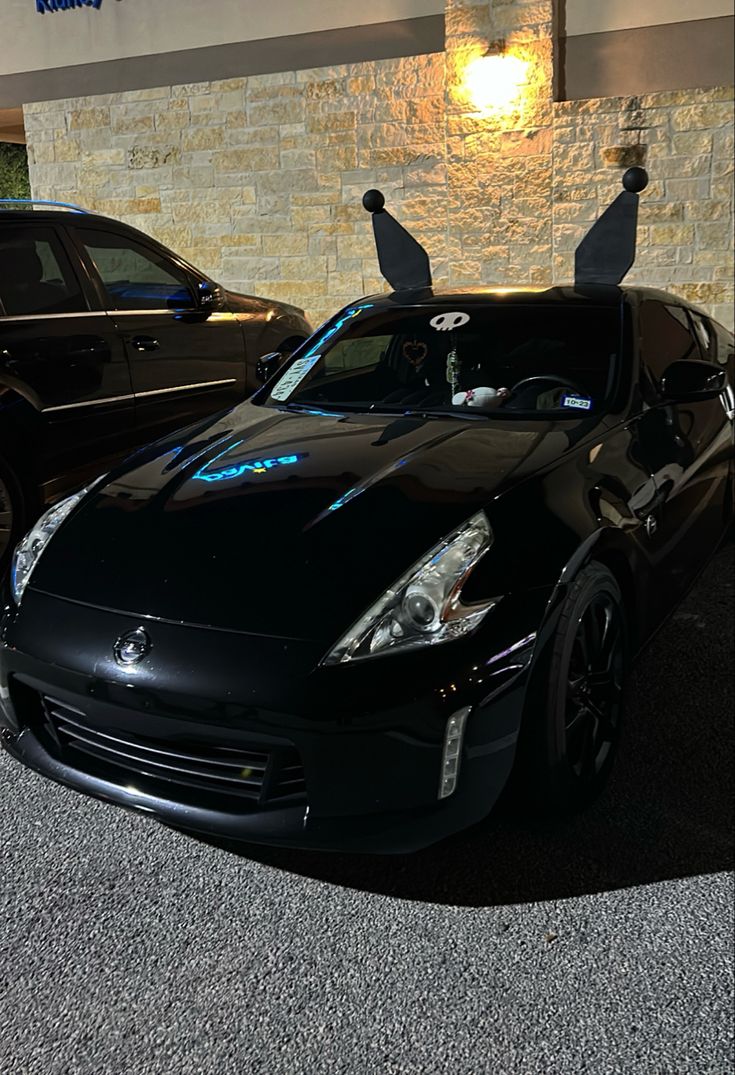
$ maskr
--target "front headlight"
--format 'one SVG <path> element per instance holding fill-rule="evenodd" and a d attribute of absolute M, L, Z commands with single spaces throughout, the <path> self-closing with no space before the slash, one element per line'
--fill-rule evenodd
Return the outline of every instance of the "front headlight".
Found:
<path fill-rule="evenodd" d="M 17 546 L 14 552 L 11 569 L 11 588 L 14 600 L 18 606 L 32 573 L 42 553 L 54 534 L 66 518 L 90 489 L 86 488 L 58 503 L 43 515 Z"/>
<path fill-rule="evenodd" d="M 462 587 L 473 568 L 492 545 L 493 534 L 485 514 L 480 512 L 438 544 L 395 583 L 349 630 L 322 661 L 322 665 L 333 665 L 385 653 L 437 644 L 467 635 L 476 629 L 498 599 L 493 599 L 469 605 L 461 601 Z"/>

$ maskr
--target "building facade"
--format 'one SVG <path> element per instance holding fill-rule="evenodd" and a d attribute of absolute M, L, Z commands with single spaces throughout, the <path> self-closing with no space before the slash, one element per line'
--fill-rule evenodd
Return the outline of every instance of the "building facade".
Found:
<path fill-rule="evenodd" d="M 126 220 L 160 239 L 228 286 L 298 303 L 317 322 L 357 295 L 383 289 L 362 194 L 369 186 L 383 189 L 394 212 L 430 251 L 438 284 L 548 285 L 572 279 L 573 250 L 590 223 L 618 190 L 623 169 L 642 162 L 652 177 L 641 204 L 638 258 L 629 281 L 664 287 L 698 303 L 729 328 L 733 323 L 733 159 L 732 4 L 726 0 L 650 0 L 643 15 L 633 0 L 492 0 L 381 0 L 364 13 L 355 1 L 278 0 L 269 7 L 249 0 L 157 0 L 156 6 L 139 0 L 51 0 L 10 0 L 12 43 L 0 65 L 0 117 L 22 114 L 34 197 L 66 200 Z M 468 72 L 485 53 L 514 57 L 519 78 L 505 97 L 491 81 L 480 103 Z"/>

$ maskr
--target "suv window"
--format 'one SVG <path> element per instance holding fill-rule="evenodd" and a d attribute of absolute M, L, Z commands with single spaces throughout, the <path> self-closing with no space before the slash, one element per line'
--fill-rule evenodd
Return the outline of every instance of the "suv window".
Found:
<path fill-rule="evenodd" d="M 87 306 L 69 261 L 58 237 L 51 228 L 29 227 L 0 227 L 0 312 L 8 316 L 20 316 L 85 311 Z"/>
<path fill-rule="evenodd" d="M 157 310 L 193 308 L 195 304 L 186 273 L 157 252 L 123 236 L 97 230 L 77 228 L 76 234 L 90 257 L 106 291 L 109 308 L 119 310 Z"/>

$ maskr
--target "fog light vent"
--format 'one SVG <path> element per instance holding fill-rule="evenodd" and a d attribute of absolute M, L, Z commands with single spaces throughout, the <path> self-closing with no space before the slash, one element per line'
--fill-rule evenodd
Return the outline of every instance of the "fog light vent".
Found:
<path fill-rule="evenodd" d="M 441 773 L 438 798 L 442 799 L 450 796 L 455 790 L 458 779 L 461 753 L 465 726 L 471 707 L 465 707 L 452 714 L 448 719 L 445 733 Z"/>

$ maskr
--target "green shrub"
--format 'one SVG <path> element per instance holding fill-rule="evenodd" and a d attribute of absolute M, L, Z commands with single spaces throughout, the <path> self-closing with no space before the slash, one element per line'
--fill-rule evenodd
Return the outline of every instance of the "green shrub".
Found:
<path fill-rule="evenodd" d="M 30 187 L 28 169 L 27 151 L 24 145 L 0 142 L 0 198 L 30 198 Z"/>

